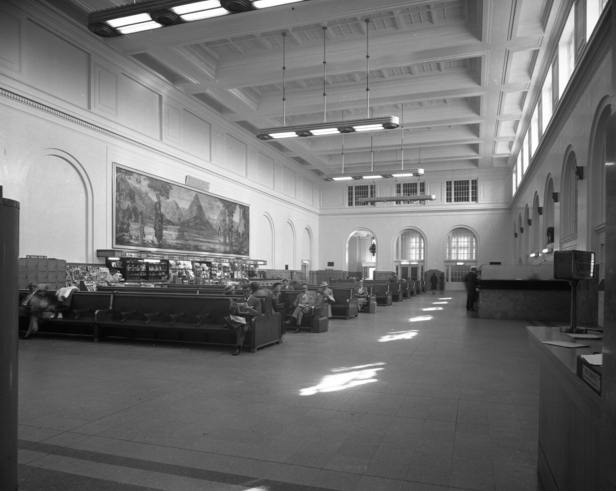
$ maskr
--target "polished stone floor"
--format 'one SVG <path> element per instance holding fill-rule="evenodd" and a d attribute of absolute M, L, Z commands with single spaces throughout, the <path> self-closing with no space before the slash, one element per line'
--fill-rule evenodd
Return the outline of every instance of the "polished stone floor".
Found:
<path fill-rule="evenodd" d="M 150 490 L 293 491 L 339 490 L 368 491 L 536 491 L 542 489 L 537 479 L 538 365 L 527 349 L 525 322 L 481 320 L 466 311 L 464 294 L 447 292 L 443 295 L 425 294 L 350 320 L 332 319 L 328 333 L 286 333 L 283 344 L 233 358 L 228 349 L 204 346 L 151 344 L 147 342 L 107 341 L 96 344 L 87 339 L 40 336 L 20 343 L 19 490 L 24 491 L 138 491 Z"/>

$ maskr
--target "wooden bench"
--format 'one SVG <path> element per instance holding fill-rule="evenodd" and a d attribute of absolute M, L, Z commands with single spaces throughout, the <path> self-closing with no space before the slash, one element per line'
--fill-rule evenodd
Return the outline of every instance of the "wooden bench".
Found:
<path fill-rule="evenodd" d="M 303 314 L 301 323 L 298 327 L 307 327 L 313 332 L 318 333 L 327 331 L 329 322 L 327 311 L 327 305 L 323 303 L 317 303 L 310 314 Z M 290 320 L 295 309 L 294 304 L 296 298 L 303 292 L 294 290 L 281 290 L 280 303 L 285 306 L 283 310 L 285 319 Z M 317 290 L 317 286 L 310 289 L 313 290 Z"/>
<path fill-rule="evenodd" d="M 134 337 L 136 332 L 145 335 L 151 333 L 150 338 L 165 340 L 195 341 L 208 344 L 227 345 L 235 345 L 235 331 L 226 328 L 224 318 L 230 314 L 230 299 L 242 301 L 243 297 L 239 296 L 171 294 L 123 292 L 116 292 L 114 296 L 113 308 L 96 311 L 95 338 L 96 342 L 106 336 Z M 281 341 L 281 325 L 278 313 L 273 312 L 271 298 L 262 298 L 263 314 L 253 318 L 253 329 L 247 332 L 244 344 L 254 353 L 258 349 Z"/>
<path fill-rule="evenodd" d="M 359 312 L 358 300 L 355 296 L 355 288 L 351 287 L 339 287 L 336 285 L 331 287 L 335 300 L 335 302 L 331 304 L 332 313 L 332 317 L 341 317 L 348 319 L 351 317 L 357 317 Z"/>
<path fill-rule="evenodd" d="M 392 305 L 392 294 L 390 290 L 390 283 L 372 283 L 368 285 L 372 288 L 372 294 L 376 296 L 377 305 L 381 305 L 388 306 Z"/>

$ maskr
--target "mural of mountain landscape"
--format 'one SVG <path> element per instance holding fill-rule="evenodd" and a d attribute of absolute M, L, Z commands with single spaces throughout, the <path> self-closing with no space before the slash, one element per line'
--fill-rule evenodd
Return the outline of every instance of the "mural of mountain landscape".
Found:
<path fill-rule="evenodd" d="M 229 254 L 249 257 L 249 207 L 244 205 L 201 192 L 178 184 L 165 181 L 115 165 L 114 236 L 114 247 L 128 246 L 143 249 L 167 250 L 172 251 Z"/>

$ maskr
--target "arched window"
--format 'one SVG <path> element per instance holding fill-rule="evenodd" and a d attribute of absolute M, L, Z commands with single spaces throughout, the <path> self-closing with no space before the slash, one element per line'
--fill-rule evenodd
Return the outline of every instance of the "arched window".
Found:
<path fill-rule="evenodd" d="M 446 254 L 447 260 L 454 261 L 476 261 L 477 245 L 477 240 L 473 232 L 464 228 L 457 228 L 450 233 L 447 239 Z"/>
<path fill-rule="evenodd" d="M 408 229 L 401 233 L 396 243 L 396 259 L 402 261 L 411 261 L 415 262 L 424 260 L 424 253 L 425 247 L 424 240 L 421 234 L 417 230 Z"/>
<path fill-rule="evenodd" d="M 578 192 L 578 180 L 576 174 L 576 167 L 577 161 L 574 153 L 570 152 L 567 158 L 567 162 L 564 168 L 562 184 L 561 217 L 561 221 L 562 238 L 568 242 L 577 238 Z"/>
<path fill-rule="evenodd" d="M 542 229 L 540 225 L 539 202 L 539 197 L 536 192 L 534 199 L 531 220 L 532 239 L 531 252 L 541 252 L 542 246 L 542 236 L 541 238 Z"/>

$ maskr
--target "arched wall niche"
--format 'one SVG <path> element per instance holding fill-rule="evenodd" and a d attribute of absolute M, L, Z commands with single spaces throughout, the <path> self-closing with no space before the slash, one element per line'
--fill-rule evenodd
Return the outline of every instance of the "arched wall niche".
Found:
<path fill-rule="evenodd" d="M 57 149 L 45 149 L 32 156 L 30 161 L 26 162 L 25 187 L 22 191 L 23 201 L 20 214 L 20 255 L 44 255 L 73 262 L 93 262 L 95 255 L 93 249 L 93 188 L 89 178 L 82 165 L 72 155 Z"/>
<path fill-rule="evenodd" d="M 541 223 L 542 215 L 539 214 L 540 200 L 538 192 L 535 192 L 532 209 L 531 216 L 531 220 L 532 224 L 530 228 L 532 229 L 531 252 L 537 253 L 537 254 L 541 252 L 542 245 L 541 243 L 542 227 Z"/>
<path fill-rule="evenodd" d="M 276 257 L 275 250 L 276 238 L 274 221 L 268 213 L 265 213 L 261 219 L 260 233 L 262 234 L 262 241 L 261 245 L 263 253 L 262 259 L 267 261 L 266 269 L 276 269 L 275 259 Z"/>
<path fill-rule="evenodd" d="M 561 241 L 560 248 L 563 249 L 575 248 L 577 236 L 577 226 L 578 222 L 577 218 L 578 208 L 578 181 L 575 171 L 577 163 L 576 155 L 571 145 L 566 149 L 562 170 L 561 188 L 559 200 L 561 213 L 560 218 Z"/>
<path fill-rule="evenodd" d="M 556 243 L 554 238 L 556 233 L 555 224 L 555 204 L 553 196 L 554 192 L 554 185 L 552 177 L 549 173 L 546 179 L 544 198 L 543 223 L 543 245 L 547 246 L 547 245 Z"/>
<path fill-rule="evenodd" d="M 284 226 L 282 237 L 282 267 L 288 266 L 289 271 L 298 269 L 296 263 L 296 229 L 294 223 L 289 219 Z"/>

